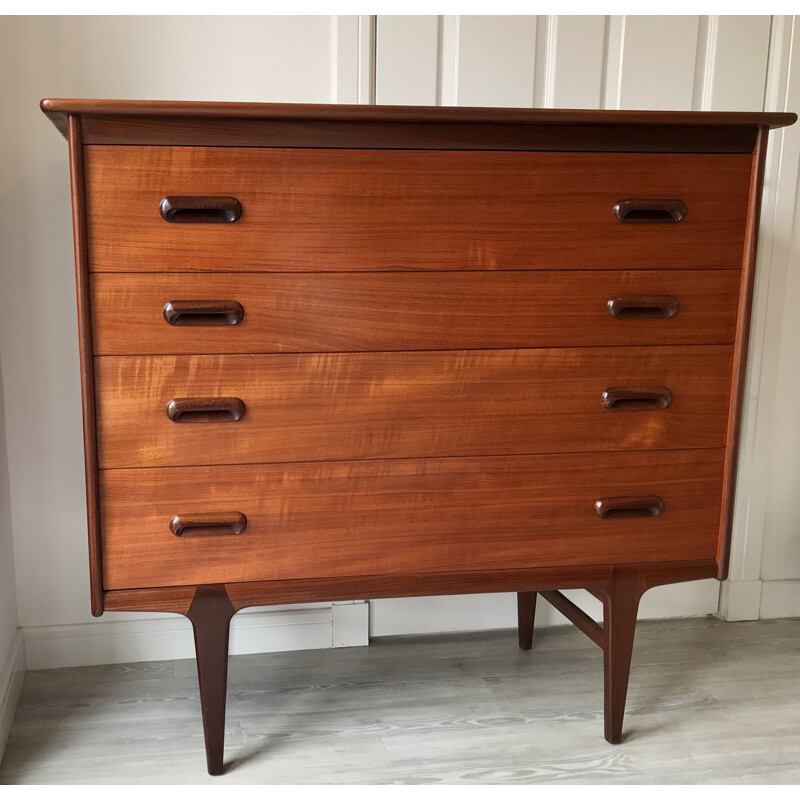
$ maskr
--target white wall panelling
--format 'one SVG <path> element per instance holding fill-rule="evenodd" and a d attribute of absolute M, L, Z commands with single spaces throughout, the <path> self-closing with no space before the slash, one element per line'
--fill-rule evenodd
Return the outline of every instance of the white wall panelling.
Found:
<path fill-rule="evenodd" d="M 794 501 L 800 481 L 800 429 L 796 412 L 797 364 L 800 359 L 800 329 L 797 324 L 796 306 L 800 300 L 800 262 L 798 182 L 800 167 L 800 130 L 797 125 L 771 134 L 764 189 L 745 400 L 731 558 L 730 580 L 723 586 L 721 613 L 727 620 L 759 618 L 762 594 L 773 596 L 768 581 L 800 579 L 800 548 L 798 541 L 800 518 Z M 773 111 L 800 110 L 800 52 L 797 46 L 798 18 L 775 16 L 772 21 L 764 109 Z M 800 613 L 800 593 L 794 596 L 795 613 Z M 771 610 L 764 608 L 763 613 L 774 614 L 774 603 Z M 783 598 L 786 590 L 777 590 Z"/>
<path fill-rule="evenodd" d="M 441 19 L 436 16 L 407 15 L 403 16 L 384 16 L 377 17 L 376 32 L 375 100 L 378 104 L 401 105 L 438 105 L 440 96 L 440 49 Z"/>

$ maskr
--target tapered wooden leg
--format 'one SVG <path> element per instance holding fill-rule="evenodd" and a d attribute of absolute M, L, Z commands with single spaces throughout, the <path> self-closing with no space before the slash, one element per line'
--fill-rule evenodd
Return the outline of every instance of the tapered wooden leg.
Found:
<path fill-rule="evenodd" d="M 223 761 L 229 631 L 230 621 L 235 611 L 223 584 L 197 587 L 193 600 L 186 614 L 193 626 L 208 771 L 210 775 L 220 775 L 223 771 Z"/>
<path fill-rule="evenodd" d="M 605 589 L 599 592 L 604 604 L 604 638 L 605 738 L 610 744 L 619 744 L 622 739 L 622 731 L 637 613 L 641 596 L 647 587 L 637 569 L 615 568 Z"/>
<path fill-rule="evenodd" d="M 519 647 L 523 650 L 531 650 L 533 642 L 533 632 L 537 593 L 535 592 L 517 592 L 518 621 L 518 631 Z"/>

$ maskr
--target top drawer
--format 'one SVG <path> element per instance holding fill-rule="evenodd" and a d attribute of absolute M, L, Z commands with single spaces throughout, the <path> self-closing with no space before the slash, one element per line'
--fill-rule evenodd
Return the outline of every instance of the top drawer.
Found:
<path fill-rule="evenodd" d="M 90 268 L 94 271 L 339 271 L 511 269 L 738 268 L 742 261 L 752 156 L 745 154 L 681 154 L 520 152 L 87 146 L 85 150 Z M 241 217 L 233 223 L 167 222 L 158 213 L 163 197 L 235 197 L 242 205 Z M 624 224 L 615 217 L 614 205 L 627 200 L 680 200 L 688 211 L 680 222 L 651 221 L 648 212 L 632 214 Z"/>

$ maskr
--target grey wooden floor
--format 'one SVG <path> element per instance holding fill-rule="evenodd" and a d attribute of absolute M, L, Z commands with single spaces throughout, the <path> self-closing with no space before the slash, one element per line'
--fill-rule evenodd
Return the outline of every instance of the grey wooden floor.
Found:
<path fill-rule="evenodd" d="M 571 627 L 538 630 L 533 652 L 519 652 L 514 631 L 385 639 L 363 648 L 231 657 L 227 734 L 227 774 L 215 779 L 206 775 L 194 661 L 160 662 L 29 672 L 0 772 L 1 783 L 376 783 L 800 783 L 800 619 L 727 624 L 704 619 L 643 623 L 638 626 L 623 745 L 610 746 L 602 738 L 602 653 Z"/>

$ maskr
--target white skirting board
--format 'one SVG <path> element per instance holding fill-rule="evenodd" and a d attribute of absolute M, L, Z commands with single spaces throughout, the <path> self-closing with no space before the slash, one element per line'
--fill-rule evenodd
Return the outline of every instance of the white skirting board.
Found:
<path fill-rule="evenodd" d="M 14 715 L 21 692 L 26 666 L 24 639 L 22 631 L 18 629 L 3 664 L 0 674 L 0 762 L 3 755 Z"/>
<path fill-rule="evenodd" d="M 765 619 L 787 618 L 800 616 L 800 580 L 777 580 L 773 581 L 762 581 L 760 613 L 760 618 Z"/>
<path fill-rule="evenodd" d="M 181 614 L 149 619 L 140 616 L 127 620 L 124 614 L 117 613 L 90 623 L 41 627 L 29 627 L 24 630 L 28 669 L 38 669 L 158 660 L 169 660 L 194 657 L 194 645 L 191 624 Z M 234 617 L 231 627 L 230 652 L 234 654 L 327 648 L 367 644 L 366 602 L 351 602 L 339 604 L 321 604 L 311 607 L 245 610 Z"/>
<path fill-rule="evenodd" d="M 516 626 L 516 596 L 511 593 L 498 594 L 445 596 L 430 598 L 406 598 L 370 601 L 370 635 L 375 636 L 407 635 L 426 633 L 512 628 Z M 646 592 L 640 604 L 639 619 L 702 616 L 717 613 L 720 583 L 713 579 L 656 587 Z M 584 590 L 572 590 L 564 593 L 599 622 L 602 618 L 601 603 Z M 536 627 L 570 624 L 565 618 L 545 601 L 539 600 L 536 611 Z"/>

